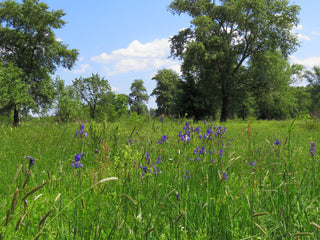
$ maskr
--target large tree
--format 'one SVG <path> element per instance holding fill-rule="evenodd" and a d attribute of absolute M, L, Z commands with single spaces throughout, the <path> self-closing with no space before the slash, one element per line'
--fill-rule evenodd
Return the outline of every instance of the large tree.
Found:
<path fill-rule="evenodd" d="M 77 78 L 73 81 L 73 85 L 76 90 L 80 96 L 84 104 L 89 106 L 90 110 L 90 117 L 94 119 L 96 114 L 97 108 L 100 105 L 105 105 L 107 101 L 108 97 L 108 93 L 111 92 L 111 87 L 109 83 L 105 78 L 101 77 L 97 74 L 92 74 L 91 77 L 83 78 L 84 77 Z"/>
<path fill-rule="evenodd" d="M 180 80 L 181 82 L 179 75 L 175 72 L 173 70 L 167 69 L 163 69 L 158 71 L 156 75 L 152 78 L 153 81 L 154 79 L 157 83 L 156 87 L 151 94 L 151 96 L 155 96 L 156 97 L 156 101 L 158 108 L 156 111 L 157 115 L 164 114 L 168 115 L 173 113 L 173 107 L 177 98 L 177 95 L 180 89 L 178 87 Z"/>
<path fill-rule="evenodd" d="M 232 99 L 243 79 L 237 75 L 239 71 L 246 61 L 256 54 L 268 51 L 280 50 L 283 56 L 286 57 L 296 50 L 297 42 L 297 37 L 292 30 L 298 23 L 298 15 L 300 8 L 296 5 L 289 5 L 289 1 L 285 0 L 222 0 L 218 2 L 209 0 L 174 0 L 169 7 L 173 13 L 181 14 L 185 13 L 192 16 L 191 27 L 180 31 L 179 34 L 171 38 L 171 52 L 174 57 L 178 57 L 183 60 L 182 69 L 184 76 L 188 77 L 193 76 L 196 82 L 207 82 L 207 88 L 212 90 L 211 94 L 219 97 L 221 104 L 221 121 L 226 121 L 228 116 L 228 111 L 230 107 L 230 99 Z"/>
<path fill-rule="evenodd" d="M 263 54 L 256 54 L 249 62 L 247 83 L 250 84 L 252 95 L 255 99 L 256 105 L 256 111 L 258 119 L 281 119 L 286 117 L 290 113 L 293 108 L 293 96 L 289 90 L 289 86 L 291 82 L 292 71 L 289 62 L 277 51 L 272 52 L 266 52 Z"/>
<path fill-rule="evenodd" d="M 50 11 L 48 5 L 37 0 L 24 0 L 20 3 L 11 0 L 7 0 L 0 3 L 0 60 L 7 64 L 11 63 L 21 71 L 20 79 L 29 86 L 28 91 L 34 102 L 26 106 L 22 106 L 16 102 L 12 102 L 6 109 L 8 111 L 14 110 L 14 125 L 18 125 L 19 121 L 19 112 L 23 109 L 30 109 L 37 112 L 41 109 L 45 108 L 52 103 L 54 95 L 54 88 L 50 74 L 54 73 L 58 66 L 61 66 L 70 69 L 74 64 L 78 55 L 78 51 L 74 49 L 68 49 L 67 46 L 57 39 L 53 30 L 62 28 L 66 23 L 61 19 L 65 14 L 62 10 Z"/>
<path fill-rule="evenodd" d="M 148 96 L 147 91 L 144 85 L 144 83 L 142 79 L 135 79 L 130 88 L 131 91 L 129 95 L 129 102 L 131 111 L 136 112 L 140 115 L 143 114 L 147 113 L 148 111 L 146 104 L 147 103 L 149 99 L 149 94 Z"/>

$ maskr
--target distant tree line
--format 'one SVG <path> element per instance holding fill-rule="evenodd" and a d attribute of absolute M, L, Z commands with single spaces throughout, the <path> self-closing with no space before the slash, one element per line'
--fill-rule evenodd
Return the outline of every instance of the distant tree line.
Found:
<path fill-rule="evenodd" d="M 56 39 L 53 30 L 61 28 L 66 24 L 61 18 L 66 14 L 61 10 L 49 11 L 46 4 L 37 0 L 25 0 L 21 3 L 7 0 L 0 3 L 0 116 L 12 117 L 14 125 L 18 126 L 20 118 L 27 117 L 30 112 L 40 114 L 53 113 L 60 122 L 87 118 L 114 121 L 131 113 L 145 115 L 151 112 L 159 116 L 164 115 L 175 117 L 188 116 L 198 120 L 206 118 L 219 119 L 223 122 L 228 119 L 254 117 L 258 119 L 283 119 L 301 114 L 320 115 L 320 67 L 315 66 L 311 69 L 306 69 L 302 66 L 289 63 L 288 58 L 299 45 L 293 29 L 298 23 L 299 6 L 292 4 L 285 0 L 262 0 L 222 1 L 218 2 L 207 0 L 196 1 L 190 0 L 173 0 L 169 7 L 173 14 L 187 14 L 192 18 L 191 26 L 171 38 L 171 56 L 182 61 L 180 74 L 168 69 L 160 69 L 152 79 L 157 83 L 151 94 L 156 99 L 157 109 L 148 111 L 147 105 L 149 97 L 142 79 L 135 79 L 132 83 L 129 94 L 118 94 L 112 90 L 108 80 L 96 74 L 76 79 L 69 86 L 60 78 L 53 80 L 50 75 L 60 66 L 71 69 L 75 63 L 79 54 L 77 49 L 68 49 L 66 45 Z M 304 87 L 294 87 L 298 82 L 308 82 Z"/>

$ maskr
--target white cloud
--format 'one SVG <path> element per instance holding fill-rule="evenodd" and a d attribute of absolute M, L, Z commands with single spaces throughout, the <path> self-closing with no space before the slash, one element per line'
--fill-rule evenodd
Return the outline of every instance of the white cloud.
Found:
<path fill-rule="evenodd" d="M 55 37 L 55 40 L 59 42 L 62 42 L 63 40 L 61 38 L 57 37 Z"/>
<path fill-rule="evenodd" d="M 320 36 L 320 32 L 314 31 L 312 31 L 311 34 L 314 35 Z"/>
<path fill-rule="evenodd" d="M 309 37 L 310 36 L 300 34 L 299 32 L 297 35 L 298 39 L 309 41 L 313 40 Z"/>
<path fill-rule="evenodd" d="M 312 68 L 314 66 L 320 66 L 320 57 L 311 57 L 304 59 L 299 59 L 295 56 L 290 56 L 290 58 L 293 63 L 300 64 L 308 68 Z"/>
<path fill-rule="evenodd" d="M 168 58 L 170 54 L 170 44 L 169 39 L 156 39 L 152 41 L 144 44 L 143 44 L 136 40 L 130 43 L 127 48 L 123 48 L 112 51 L 110 54 L 106 53 L 102 53 L 98 56 L 91 57 L 91 60 L 98 63 L 105 64 L 104 69 L 108 71 L 108 75 L 114 75 L 119 73 L 123 73 L 133 71 L 139 71 L 152 70 L 162 68 L 169 68 L 173 66 L 178 64 L 178 62 Z"/>
<path fill-rule="evenodd" d="M 81 73 L 85 73 L 89 68 L 90 70 L 90 65 L 88 64 L 80 64 L 80 67 L 79 68 L 72 71 L 73 73 L 77 74 Z"/>

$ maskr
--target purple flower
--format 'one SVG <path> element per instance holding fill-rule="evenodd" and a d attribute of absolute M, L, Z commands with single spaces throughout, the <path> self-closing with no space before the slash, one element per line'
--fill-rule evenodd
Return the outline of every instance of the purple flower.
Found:
<path fill-rule="evenodd" d="M 316 151 L 315 144 L 313 141 L 310 145 L 310 147 L 311 147 L 309 151 L 312 157 L 314 156 Z"/>
<path fill-rule="evenodd" d="M 178 201 L 180 199 L 180 195 L 177 191 L 175 194 L 175 195 Z"/>
<path fill-rule="evenodd" d="M 254 162 L 251 162 L 250 161 L 249 166 L 257 165 L 256 164 L 255 160 Z"/>
<path fill-rule="evenodd" d="M 211 127 L 210 129 L 209 127 L 204 135 L 204 138 L 209 138 L 211 135 L 212 131 Z"/>
<path fill-rule="evenodd" d="M 157 160 L 155 162 L 158 166 L 159 162 L 163 163 L 160 156 L 158 156 Z"/>
<path fill-rule="evenodd" d="M 161 123 L 163 123 L 163 121 L 164 115 L 161 115 L 160 120 Z"/>
<path fill-rule="evenodd" d="M 150 160 L 150 155 L 147 151 L 146 154 L 145 160 L 146 158 L 146 160 Z"/>
<path fill-rule="evenodd" d="M 186 170 L 185 173 L 186 174 L 182 177 L 187 178 L 191 178 L 191 176 L 189 170 Z"/>
<path fill-rule="evenodd" d="M 162 139 L 157 142 L 161 144 L 165 141 L 168 142 L 167 136 L 165 135 L 164 135 L 160 138 Z"/>
<path fill-rule="evenodd" d="M 186 122 L 184 127 L 182 128 L 185 130 L 191 129 L 190 128 L 189 124 L 190 123 Z"/>
<path fill-rule="evenodd" d="M 79 167 L 83 168 L 83 166 L 81 162 L 80 164 L 80 159 L 83 157 L 85 153 L 80 153 L 82 154 L 78 154 L 75 156 L 75 160 L 76 161 L 72 162 L 72 167 L 79 168 Z"/>
<path fill-rule="evenodd" d="M 278 146 L 279 144 L 280 146 L 280 143 L 278 139 L 277 138 L 274 142 L 274 144 Z"/>
<path fill-rule="evenodd" d="M 84 126 L 82 123 L 79 131 L 76 131 L 76 133 L 74 137 L 76 137 L 79 132 L 81 139 L 84 134 L 87 138 L 87 133 L 88 132 L 84 131 Z"/>
<path fill-rule="evenodd" d="M 129 139 L 128 142 L 128 144 L 133 144 L 133 140 L 131 139 Z"/>
<path fill-rule="evenodd" d="M 228 179 L 229 174 L 226 174 L 224 171 L 223 173 L 223 177 L 225 180 L 229 180 Z"/>
<path fill-rule="evenodd" d="M 219 152 L 219 156 L 222 157 L 223 155 L 223 149 L 220 149 Z"/>
<path fill-rule="evenodd" d="M 24 158 L 29 159 L 29 167 L 30 169 L 31 165 L 34 165 L 34 159 L 30 156 L 29 155 Z"/>

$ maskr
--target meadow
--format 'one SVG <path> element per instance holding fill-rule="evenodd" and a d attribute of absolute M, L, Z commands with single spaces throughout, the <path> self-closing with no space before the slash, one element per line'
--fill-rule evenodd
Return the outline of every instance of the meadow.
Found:
<path fill-rule="evenodd" d="M 128 119 L 113 123 L 103 122 L 58 123 L 36 120 L 25 122 L 20 127 L 0 126 L 0 149 L 0 239 L 319 239 L 320 219 L 319 207 L 320 167 L 318 148 L 320 141 L 318 121 L 309 120 L 271 121 L 229 121 L 225 123 L 211 122 L 196 122 L 186 119 L 174 120 L 134 116 Z"/>

